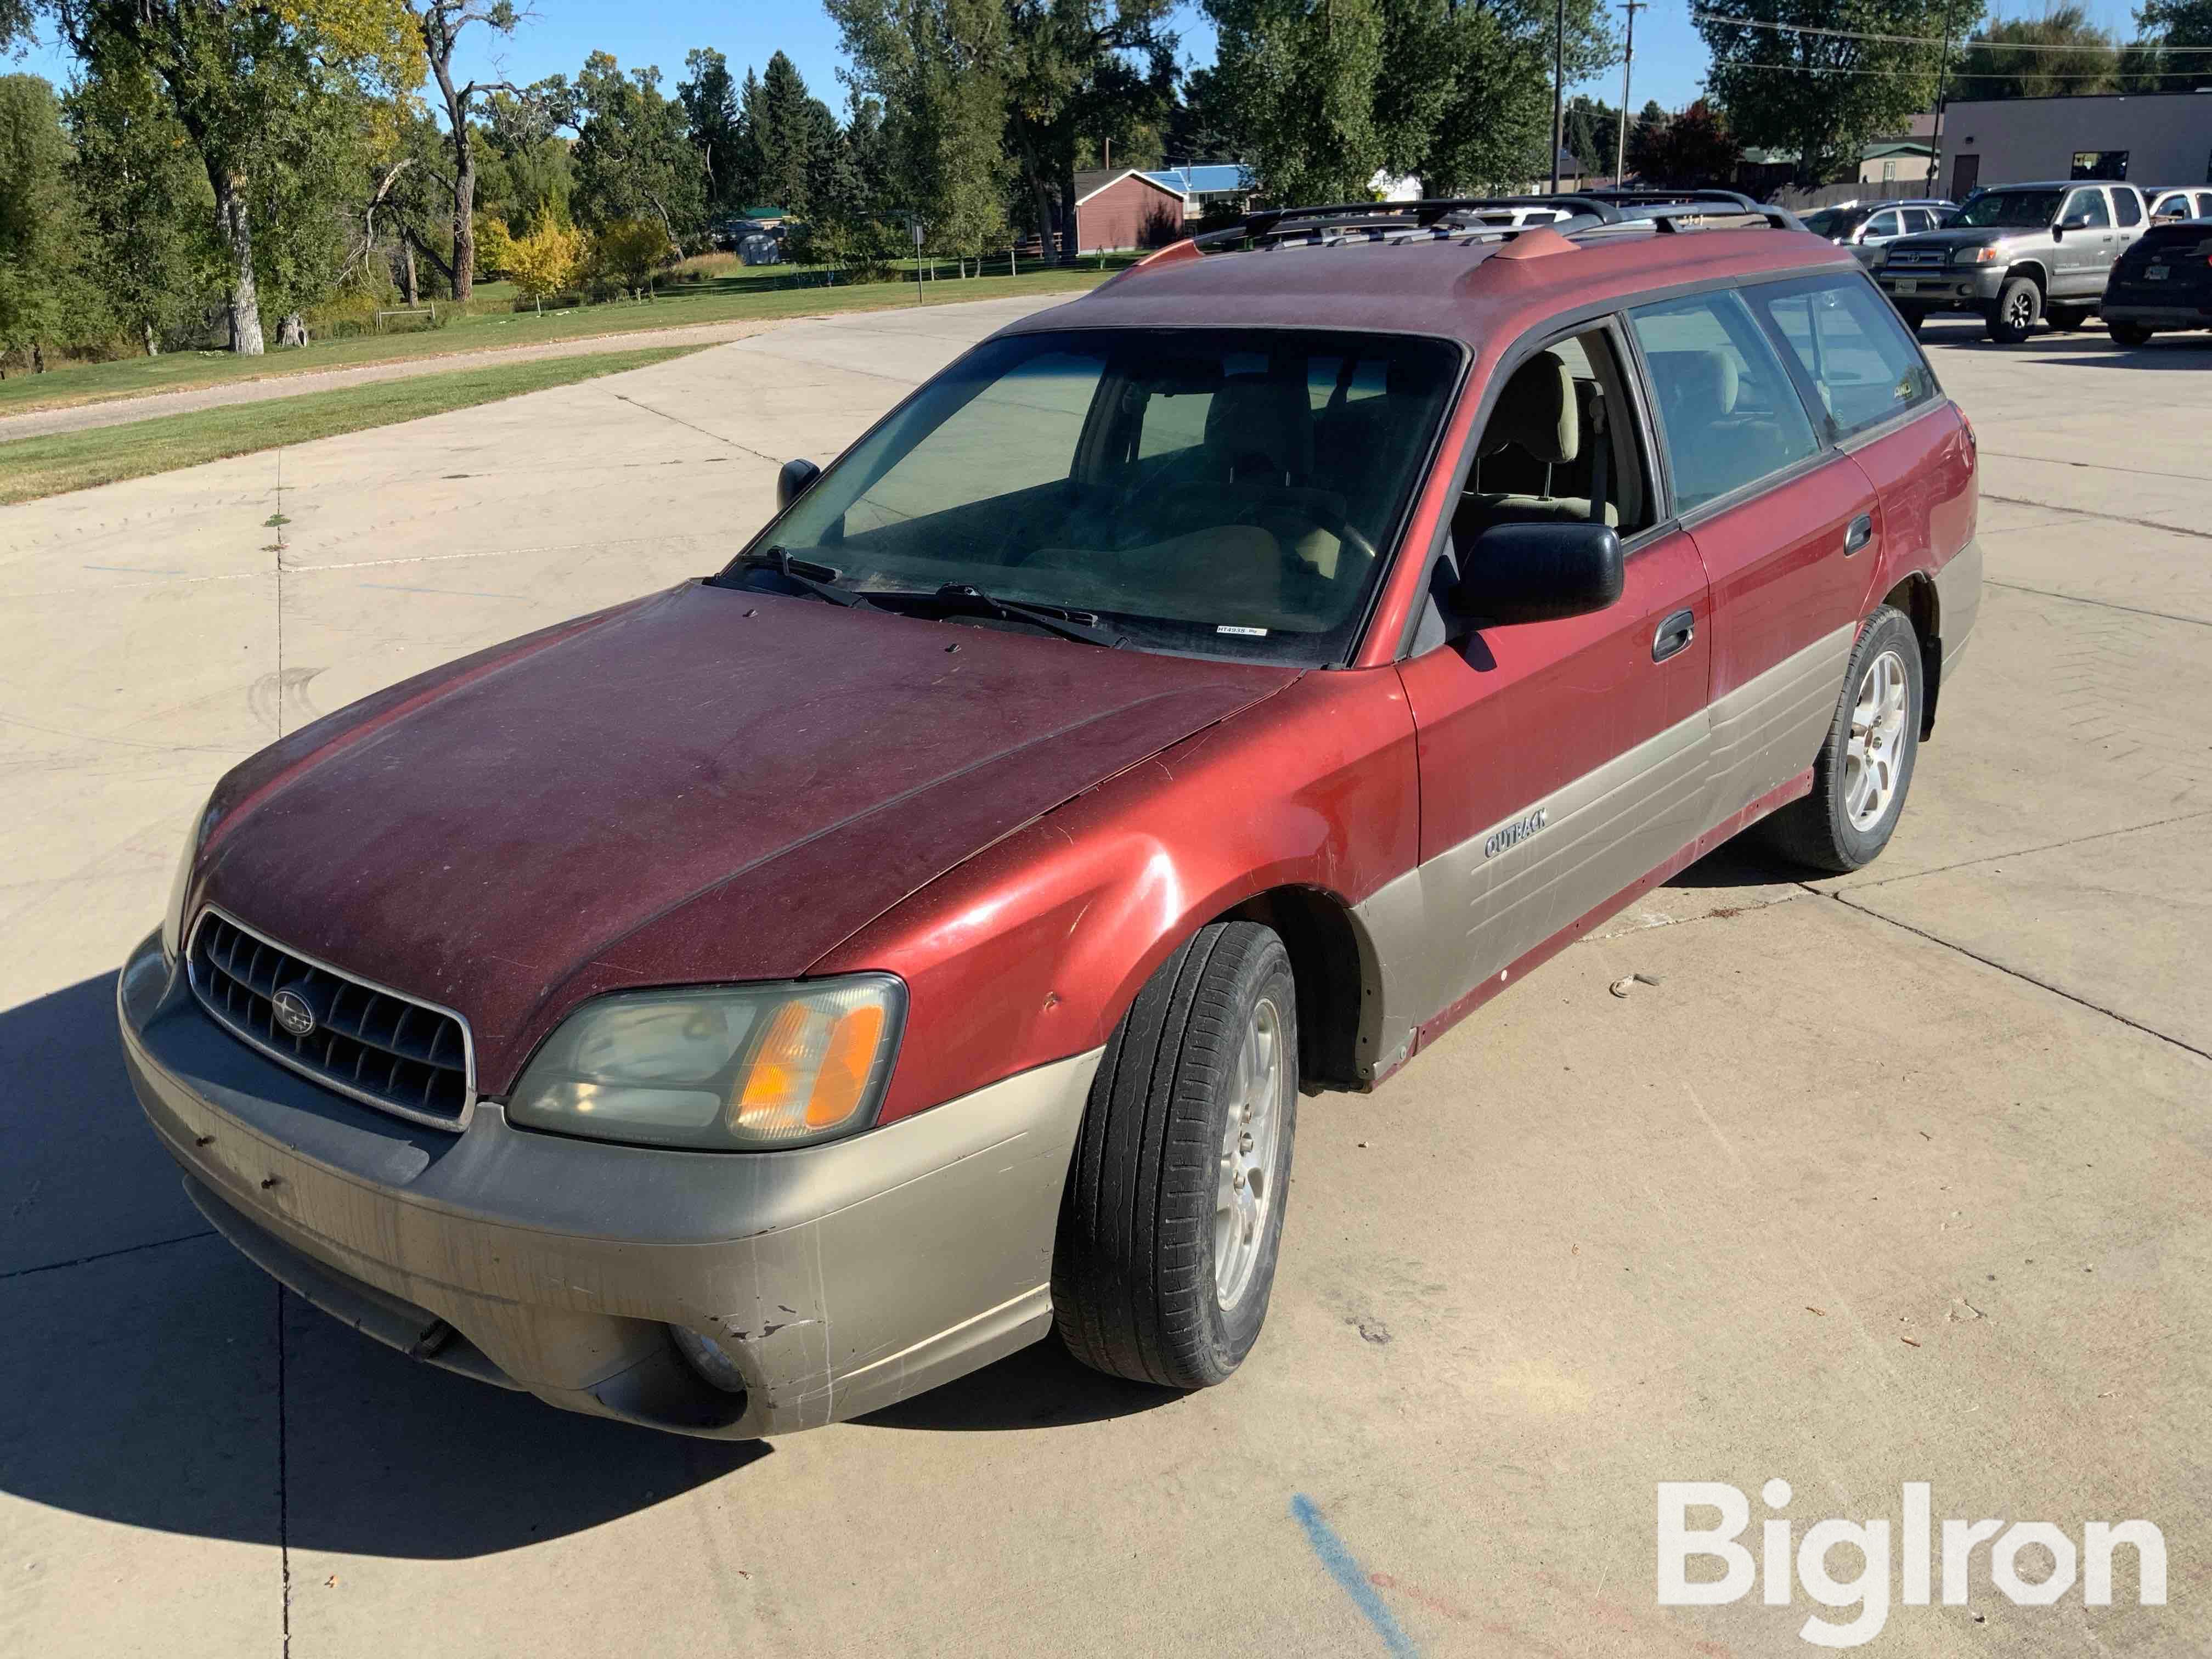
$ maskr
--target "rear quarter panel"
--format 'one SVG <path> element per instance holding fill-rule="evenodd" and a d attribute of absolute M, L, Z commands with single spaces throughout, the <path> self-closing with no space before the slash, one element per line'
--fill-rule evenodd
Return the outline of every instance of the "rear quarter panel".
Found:
<path fill-rule="evenodd" d="M 1198 928 L 1255 896 L 1281 886 L 1312 889 L 1348 908 L 1416 861 L 1419 820 L 1413 728 L 1398 674 L 1390 668 L 1310 673 L 1267 702 L 1210 727 L 1015 832 L 915 894 L 822 959 L 811 971 L 890 970 L 909 987 L 908 1023 L 881 1117 L 891 1121 L 1031 1067 L 1102 1045 L 1146 977 Z"/>
<path fill-rule="evenodd" d="M 1897 428 L 1851 448 L 1850 454 L 1872 483 L 1877 496 L 1879 562 L 1871 569 L 1862 615 L 1904 580 L 1916 574 L 1931 576 L 1970 542 L 1975 534 L 1978 501 L 1974 447 L 1968 427 L 1955 405 L 1947 401 Z"/>

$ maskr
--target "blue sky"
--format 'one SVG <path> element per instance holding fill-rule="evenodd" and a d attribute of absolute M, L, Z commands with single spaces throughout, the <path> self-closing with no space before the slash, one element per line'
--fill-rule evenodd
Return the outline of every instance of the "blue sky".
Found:
<path fill-rule="evenodd" d="M 539 15 L 507 40 L 477 31 L 465 39 L 460 67 L 471 76 L 528 82 L 557 71 L 573 74 L 590 50 L 611 51 L 625 67 L 657 64 L 670 91 L 682 77 L 685 51 L 707 45 L 723 51 L 740 79 L 745 65 L 760 66 L 779 47 L 791 57 L 814 92 L 842 112 L 845 95 L 836 75 L 842 62 L 836 28 L 818 5 L 799 0 L 758 9 L 696 0 L 538 0 Z M 1709 57 L 1690 19 L 1693 0 L 1656 0 L 1639 15 L 1632 102 L 1639 107 L 1648 98 L 1677 109 L 1697 97 Z M 1177 16 L 1186 58 L 1210 62 L 1214 48 L 1212 29 L 1194 5 L 1184 5 Z M 2126 39 L 2134 32 L 2127 0 L 2087 0 L 2093 19 Z M 68 79 L 71 64 L 65 54 L 49 48 L 33 52 L 23 67 L 59 82 Z M 1620 96 L 1618 66 L 1585 88 L 1611 102 Z M 2039 0 L 1998 0 L 1996 9 L 2008 14 L 2040 11 Z"/>

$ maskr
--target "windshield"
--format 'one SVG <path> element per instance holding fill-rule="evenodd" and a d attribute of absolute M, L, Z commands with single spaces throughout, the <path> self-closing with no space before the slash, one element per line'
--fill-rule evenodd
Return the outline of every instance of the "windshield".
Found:
<path fill-rule="evenodd" d="M 1856 225 L 1864 210 L 1855 207 L 1839 207 L 1822 210 L 1806 216 L 1802 222 L 1807 229 L 1820 236 L 1831 239 L 1844 234 Z"/>
<path fill-rule="evenodd" d="M 2043 228 L 2057 218 L 2062 192 L 2055 191 L 1995 191 L 1981 196 L 1966 206 L 1954 223 L 1962 228 Z"/>
<path fill-rule="evenodd" d="M 974 586 L 1000 600 L 1097 613 L 1134 647 L 1318 665 L 1348 654 L 1461 366 L 1458 347 L 1423 337 L 1301 331 L 1127 329 L 1031 333 L 988 342 L 941 374 L 830 469 L 754 543 L 836 570 L 840 586 L 866 595 L 933 594 L 947 585 Z"/>

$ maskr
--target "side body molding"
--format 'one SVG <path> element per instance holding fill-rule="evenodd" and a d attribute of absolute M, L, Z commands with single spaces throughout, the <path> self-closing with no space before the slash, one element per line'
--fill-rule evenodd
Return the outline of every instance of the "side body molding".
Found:
<path fill-rule="evenodd" d="M 1816 757 L 1834 710 L 1857 624 L 1836 629 L 1711 704 L 1389 882 L 1353 908 L 1369 989 L 1360 1050 L 1364 1080 L 1378 1080 L 1409 1056 L 1417 1033 L 1559 933 L 1625 893 L 1729 817 L 1806 772 Z M 1544 827 L 1516 838 L 1513 832 L 1541 812 Z"/>

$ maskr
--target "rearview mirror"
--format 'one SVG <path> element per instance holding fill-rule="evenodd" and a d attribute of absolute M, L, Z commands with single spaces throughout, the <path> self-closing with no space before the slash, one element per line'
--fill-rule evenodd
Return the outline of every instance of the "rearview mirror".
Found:
<path fill-rule="evenodd" d="M 1460 555 L 1460 579 L 1449 596 L 1456 631 L 1571 617 L 1607 609 L 1621 597 L 1625 581 L 1625 556 L 1614 529 L 1601 523 L 1571 522 L 1497 523 L 1480 532 Z"/>
<path fill-rule="evenodd" d="M 812 485 L 821 474 L 821 468 L 811 460 L 804 459 L 793 459 L 783 464 L 778 475 L 777 493 L 779 510 L 786 508 Z"/>

